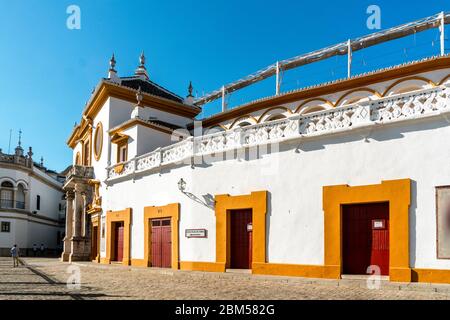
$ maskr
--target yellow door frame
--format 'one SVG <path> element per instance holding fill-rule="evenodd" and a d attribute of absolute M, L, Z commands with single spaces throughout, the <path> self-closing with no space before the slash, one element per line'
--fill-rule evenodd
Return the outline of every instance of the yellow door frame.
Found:
<path fill-rule="evenodd" d="M 124 222 L 124 235 L 123 252 L 123 256 L 122 265 L 130 265 L 130 244 L 131 232 L 130 228 L 131 222 L 131 208 L 126 209 L 121 211 L 108 211 L 106 215 L 107 238 L 106 241 L 106 257 L 103 261 L 104 263 L 109 264 L 111 263 L 111 256 L 112 252 L 111 248 L 113 244 L 114 239 L 113 230 L 113 224 L 119 222 Z"/>
<path fill-rule="evenodd" d="M 229 213 L 231 210 L 248 209 L 252 209 L 252 260 L 252 270 L 255 264 L 266 263 L 266 224 L 267 202 L 267 191 L 253 192 L 249 195 L 232 196 L 228 195 L 215 195 L 216 233 L 216 268 L 220 271 L 224 272 L 230 265 L 231 256 L 230 253 L 230 222 Z"/>
<path fill-rule="evenodd" d="M 376 202 L 389 202 L 389 218 L 390 222 L 389 239 L 390 246 L 389 263 L 389 273 L 390 281 L 405 282 L 411 282 L 411 269 L 409 263 L 409 211 L 411 196 L 411 179 L 403 179 L 401 180 L 382 181 L 382 183 L 377 185 L 357 186 L 352 187 L 347 185 L 329 186 L 323 187 L 324 232 L 324 255 L 325 264 L 324 277 L 340 279 L 342 271 L 342 206 L 349 204 L 358 204 Z"/>
<path fill-rule="evenodd" d="M 179 221 L 180 203 L 173 203 L 165 206 L 161 206 L 157 207 L 153 206 L 144 208 L 144 265 L 150 268 L 151 264 L 151 248 L 150 244 L 151 234 L 151 220 L 157 218 L 171 218 L 171 226 L 172 248 L 172 252 L 171 259 L 172 269 L 179 270 Z"/>

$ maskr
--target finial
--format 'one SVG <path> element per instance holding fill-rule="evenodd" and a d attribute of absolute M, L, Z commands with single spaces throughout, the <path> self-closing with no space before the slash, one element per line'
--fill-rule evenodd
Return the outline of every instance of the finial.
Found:
<path fill-rule="evenodd" d="M 110 60 L 110 71 L 116 72 L 115 68 L 116 64 L 115 56 L 113 52 L 111 59 Z"/>
<path fill-rule="evenodd" d="M 146 59 L 144 52 L 143 50 L 139 58 L 139 65 L 135 72 L 136 75 L 143 78 L 144 80 L 148 80 L 149 78 L 145 65 Z"/>
<path fill-rule="evenodd" d="M 187 97 L 193 97 L 193 90 L 192 81 L 189 82 L 188 93 L 189 93 Z"/>
<path fill-rule="evenodd" d="M 44 165 L 44 159 L 45 158 L 41 157 L 40 162 L 40 166 L 43 167 Z"/>
<path fill-rule="evenodd" d="M 28 153 L 27 153 L 30 159 L 31 158 L 32 158 L 33 155 L 32 148 L 30 145 L 29 149 Z"/>
<path fill-rule="evenodd" d="M 140 65 L 140 67 L 144 67 L 145 69 L 145 62 L 146 60 L 144 51 L 142 51 L 142 52 L 139 59 Z"/>
<path fill-rule="evenodd" d="M 21 146 L 21 138 L 22 132 L 20 128 L 19 133 L 19 137 L 18 146 Z"/>
<path fill-rule="evenodd" d="M 141 106 L 141 105 L 143 98 L 141 87 L 139 86 L 138 90 L 136 94 L 137 104 L 137 106 Z"/>

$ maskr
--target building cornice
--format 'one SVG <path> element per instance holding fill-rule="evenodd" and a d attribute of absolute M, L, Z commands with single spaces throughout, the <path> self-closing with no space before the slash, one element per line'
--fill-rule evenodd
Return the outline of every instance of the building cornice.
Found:
<path fill-rule="evenodd" d="M 0 161 L 0 168 L 10 169 L 13 170 L 18 170 L 27 173 L 29 176 L 34 178 L 45 184 L 50 187 L 57 190 L 58 191 L 63 192 L 62 187 L 63 186 L 59 185 L 55 182 L 48 180 L 36 173 L 35 173 L 33 169 L 16 164 L 6 163 L 1 163 Z"/>
<path fill-rule="evenodd" d="M 73 149 L 78 141 L 81 137 L 90 119 L 94 119 L 108 98 L 115 98 L 133 103 L 136 103 L 136 92 L 138 91 L 131 88 L 125 87 L 102 80 L 97 87 L 83 112 L 81 124 L 75 127 L 66 143 Z M 142 103 L 143 107 L 149 107 L 177 115 L 193 119 L 200 113 L 201 108 L 186 105 L 167 99 L 146 93 L 142 93 L 143 98 Z"/>
<path fill-rule="evenodd" d="M 390 68 L 380 70 L 346 79 L 293 91 L 251 102 L 247 104 L 225 111 L 202 120 L 202 124 L 205 128 L 217 125 L 224 121 L 230 120 L 239 117 L 268 108 L 277 106 L 302 100 L 314 98 L 342 91 L 349 90 L 391 80 L 426 72 L 433 71 L 450 67 L 450 56 L 436 57 Z M 187 127 L 192 130 L 193 123 Z"/>

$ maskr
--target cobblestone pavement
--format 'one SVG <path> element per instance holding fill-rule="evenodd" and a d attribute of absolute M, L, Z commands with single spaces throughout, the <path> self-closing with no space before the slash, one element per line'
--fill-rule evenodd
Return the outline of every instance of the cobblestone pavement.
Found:
<path fill-rule="evenodd" d="M 26 264 L 12 269 L 12 259 L 0 258 L 0 299 L 197 299 L 201 300 L 210 299 L 248 300 L 255 299 L 352 299 L 450 299 L 450 285 L 410 284 L 398 284 L 383 282 L 379 290 L 369 290 L 365 280 L 319 280 L 288 277 L 258 276 L 247 274 L 190 272 L 147 268 L 129 267 L 118 265 L 100 265 L 86 262 L 70 264 L 60 262 L 56 259 L 32 258 L 21 259 Z M 65 284 L 70 275 L 69 270 L 80 270 L 81 280 L 81 288 L 77 290 L 69 290 Z"/>

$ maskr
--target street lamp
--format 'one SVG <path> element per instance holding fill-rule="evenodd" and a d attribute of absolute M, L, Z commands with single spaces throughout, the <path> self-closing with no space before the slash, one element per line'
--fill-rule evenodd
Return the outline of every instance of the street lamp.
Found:
<path fill-rule="evenodd" d="M 184 192 L 186 188 L 186 183 L 183 179 L 182 177 L 178 182 L 178 188 L 181 192 L 185 193 Z"/>

